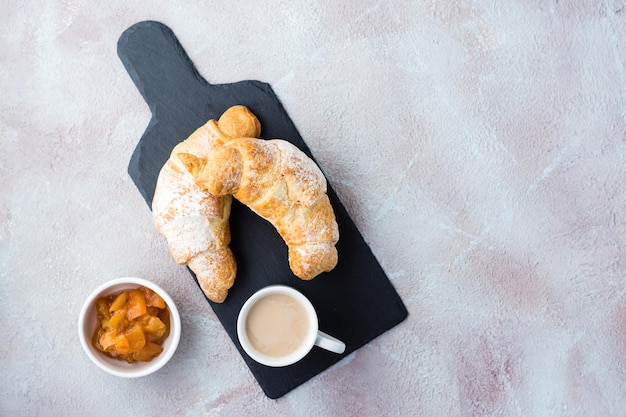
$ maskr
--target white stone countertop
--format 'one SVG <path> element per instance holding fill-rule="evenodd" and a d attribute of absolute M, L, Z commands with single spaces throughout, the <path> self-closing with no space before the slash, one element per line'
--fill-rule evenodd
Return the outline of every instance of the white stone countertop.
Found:
<path fill-rule="evenodd" d="M 1 15 L 0 72 L 0 416 L 622 416 L 626 415 L 626 1 L 591 1 L 266 1 L 106 1 L 4 1 Z M 255 79 L 270 83 L 410 312 L 408 319 L 278 400 L 266 398 L 187 270 L 173 262 L 164 239 L 155 230 L 149 210 L 127 173 L 129 158 L 151 115 L 116 54 L 116 43 L 124 29 L 141 20 L 160 20 L 172 29 L 204 78 L 213 84 Z M 119 276 L 141 276 L 160 284 L 176 299 L 183 321 L 183 339 L 173 359 L 159 372 L 140 379 L 119 379 L 96 368 L 82 351 L 75 326 L 83 300 L 97 285 Z"/>

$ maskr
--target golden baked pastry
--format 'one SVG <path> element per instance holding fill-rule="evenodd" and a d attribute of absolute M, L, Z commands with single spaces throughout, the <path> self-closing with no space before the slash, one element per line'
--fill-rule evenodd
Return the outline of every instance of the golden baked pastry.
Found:
<path fill-rule="evenodd" d="M 258 137 L 260 133 L 260 124 L 255 115 L 243 106 L 235 106 L 228 109 L 217 121 L 210 120 L 172 150 L 170 157 L 160 171 L 152 203 L 153 219 L 157 229 L 167 240 L 170 252 L 176 262 L 182 265 L 186 265 L 194 272 L 205 295 L 212 301 L 220 303 L 226 298 L 229 288 L 233 285 L 236 273 L 236 262 L 229 247 L 230 239 L 230 231 L 228 220 L 230 214 L 231 196 L 215 196 L 197 185 L 195 181 L 177 155 L 183 153 L 204 159 L 209 151 L 222 145 L 230 139 L 245 136 Z"/>
<path fill-rule="evenodd" d="M 327 195 L 327 182 L 319 167 L 297 147 L 286 141 L 280 139 L 264 140 L 246 137 L 230 140 L 221 146 L 211 150 L 203 157 L 183 152 L 177 154 L 201 188 L 216 196 L 232 195 L 274 226 L 288 246 L 290 267 L 295 276 L 308 281 L 323 272 L 333 270 L 338 260 L 336 246 L 339 236 L 335 215 Z"/>

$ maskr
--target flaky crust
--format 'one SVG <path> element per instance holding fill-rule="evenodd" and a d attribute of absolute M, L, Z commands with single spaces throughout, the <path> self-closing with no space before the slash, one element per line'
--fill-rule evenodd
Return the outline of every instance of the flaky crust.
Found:
<path fill-rule="evenodd" d="M 177 263 L 188 266 L 195 274 L 204 293 L 210 300 L 219 303 L 224 301 L 229 290 L 233 285 L 236 273 L 236 263 L 230 247 L 230 230 L 228 222 L 232 200 L 230 196 L 215 196 L 197 185 L 195 181 L 177 155 L 183 153 L 204 159 L 212 149 L 219 147 L 232 138 L 243 136 L 259 137 L 260 125 L 256 117 L 245 106 L 234 106 L 227 110 L 218 121 L 210 120 L 173 149 L 169 159 L 162 168 L 159 174 L 152 203 L 153 221 L 158 231 L 166 238 L 171 255 Z"/>
<path fill-rule="evenodd" d="M 339 236 L 335 215 L 327 195 L 327 185 L 325 177 L 316 164 L 295 146 L 281 139 L 263 140 L 252 138 L 238 138 L 208 152 L 205 159 L 186 155 L 180 156 L 200 187 L 217 196 L 232 195 L 259 215 L 273 224 L 288 246 L 290 267 L 294 274 L 302 279 L 309 280 L 323 272 L 330 271 L 336 266 L 338 258 L 336 246 Z"/>

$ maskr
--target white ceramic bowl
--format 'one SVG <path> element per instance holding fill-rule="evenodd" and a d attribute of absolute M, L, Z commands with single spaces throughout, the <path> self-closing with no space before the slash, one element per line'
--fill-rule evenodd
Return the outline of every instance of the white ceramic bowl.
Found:
<path fill-rule="evenodd" d="M 125 277 L 112 280 L 101 285 L 93 291 L 82 306 L 78 322 L 78 330 L 80 341 L 88 357 L 101 369 L 113 375 L 130 378 L 145 376 L 157 371 L 169 361 L 177 348 L 181 333 L 181 325 L 179 313 L 173 300 L 161 287 L 145 279 L 133 277 Z M 144 286 L 151 289 L 162 297 L 166 304 L 170 314 L 170 331 L 162 346 L 163 350 L 160 355 L 147 362 L 135 362 L 130 364 L 125 361 L 109 357 L 95 348 L 92 344 L 92 338 L 98 324 L 96 309 L 96 302 L 99 297 L 110 295 L 125 290 L 139 287 Z"/>

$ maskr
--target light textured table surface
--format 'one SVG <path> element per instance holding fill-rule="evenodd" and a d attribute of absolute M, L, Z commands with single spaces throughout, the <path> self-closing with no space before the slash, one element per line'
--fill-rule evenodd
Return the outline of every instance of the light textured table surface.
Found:
<path fill-rule="evenodd" d="M 245 1 L 132 2 L 44 1 L 2 2 L 0 49 L 0 341 L 0 416 L 348 416 L 625 416 L 626 407 L 626 1 L 594 1 Z M 187 271 L 170 259 L 165 240 L 155 231 L 149 211 L 126 171 L 129 158 L 148 121 L 150 112 L 116 56 L 116 40 L 129 25 L 149 18 L 170 25 L 202 75 L 213 84 L 255 79 L 270 83 L 409 310 L 407 320 L 277 401 L 266 398 Z M 81 350 L 75 325 L 83 299 L 101 282 L 128 275 L 151 279 L 170 292 L 182 313 L 183 335 L 178 351 L 166 367 L 149 377 L 133 380 L 114 378 L 95 367 Z"/>

